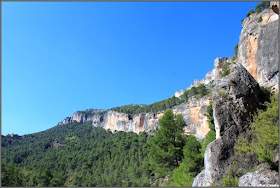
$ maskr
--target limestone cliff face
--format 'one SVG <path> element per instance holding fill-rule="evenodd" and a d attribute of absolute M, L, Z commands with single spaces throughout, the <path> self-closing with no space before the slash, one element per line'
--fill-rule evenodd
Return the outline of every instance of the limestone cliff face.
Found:
<path fill-rule="evenodd" d="M 109 129 L 113 132 L 118 131 L 132 131 L 137 133 L 137 134 L 143 131 L 150 132 L 159 126 L 159 119 L 163 116 L 164 112 L 152 113 L 143 113 L 137 114 L 130 118 L 128 114 L 118 112 L 110 110 L 102 114 L 96 113 L 88 115 L 84 112 L 75 112 L 72 117 L 68 117 L 58 124 L 64 124 L 75 121 L 80 122 L 92 121 L 92 125 L 95 127 L 101 127 L 105 129 Z M 209 131 L 208 123 L 207 118 L 204 114 L 206 113 L 206 108 L 209 104 L 211 98 L 208 96 L 198 99 L 194 97 L 189 100 L 188 103 L 184 103 L 175 107 L 172 109 L 175 114 L 182 114 L 185 121 L 187 125 L 185 128 L 185 133 L 195 135 L 198 139 L 202 139 Z"/>
<path fill-rule="evenodd" d="M 278 47 L 279 49 L 278 42 L 279 36 L 278 29 L 279 15 L 270 9 L 265 9 L 264 11 L 258 14 L 253 14 L 251 15 L 243 21 L 243 28 L 240 35 L 239 45 L 238 52 L 238 57 L 237 62 L 242 64 L 257 81 L 261 86 L 272 87 L 275 91 L 279 90 L 278 86 L 279 78 L 278 62 L 279 58 Z M 260 16 L 263 20 L 261 22 Z"/>
<path fill-rule="evenodd" d="M 194 135 L 200 140 L 205 137 L 206 134 L 210 131 L 206 116 L 204 114 L 206 113 L 206 109 L 210 102 L 210 98 L 209 96 L 205 96 L 205 97 L 198 99 L 194 97 L 191 98 L 188 102 L 189 103 L 184 103 L 177 106 L 172 109 L 175 114 L 182 114 L 185 121 L 187 125 L 185 128 L 185 133 Z"/>
<path fill-rule="evenodd" d="M 99 114 L 97 113 L 101 112 L 105 110 L 97 109 L 88 109 L 85 111 L 78 111 L 74 113 L 72 117 L 67 117 L 62 121 L 58 123 L 58 125 L 65 124 L 75 121 L 80 122 L 84 122 L 92 120 L 94 117 L 94 115 Z"/>
<path fill-rule="evenodd" d="M 102 127 L 105 129 L 109 129 L 114 132 L 115 131 L 132 131 L 138 133 L 144 131 L 148 132 L 153 130 L 159 125 L 158 120 L 163 116 L 163 112 L 160 112 L 156 114 L 150 113 L 143 113 L 135 115 L 130 119 L 128 115 L 128 114 L 116 112 L 111 110 L 106 113 L 107 114 L 101 115 L 97 115 L 92 118 L 93 120 L 93 126 L 98 127 L 96 126 Z"/>

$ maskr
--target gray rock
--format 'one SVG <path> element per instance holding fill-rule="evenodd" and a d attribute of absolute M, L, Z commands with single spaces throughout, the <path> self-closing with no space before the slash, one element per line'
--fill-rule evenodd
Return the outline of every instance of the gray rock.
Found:
<path fill-rule="evenodd" d="M 268 167 L 263 167 L 258 170 L 254 172 L 249 172 L 244 175 L 241 177 L 240 177 L 238 185 L 241 187 L 260 187 L 268 186 L 279 187 L 279 176 L 278 172 L 270 170 Z"/>
<path fill-rule="evenodd" d="M 214 81 L 215 85 L 212 91 L 212 104 L 216 135 L 216 139 L 207 146 L 204 157 L 204 164 L 205 168 L 204 173 L 202 172 L 196 180 L 194 185 L 199 186 L 210 186 L 214 183 L 220 185 L 223 174 L 232 164 L 234 157 L 234 145 L 239 135 L 244 133 L 250 121 L 250 113 L 253 113 L 257 108 L 259 104 L 259 94 L 261 93 L 259 85 L 256 81 L 242 65 L 238 65 L 232 64 L 230 67 L 231 73 L 227 76 L 221 79 Z"/>

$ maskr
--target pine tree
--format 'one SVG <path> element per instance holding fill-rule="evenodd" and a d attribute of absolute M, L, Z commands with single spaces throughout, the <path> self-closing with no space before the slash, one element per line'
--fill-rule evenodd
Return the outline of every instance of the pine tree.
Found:
<path fill-rule="evenodd" d="M 174 116 L 174 115 L 171 109 L 170 109 L 165 112 L 163 117 L 159 120 L 160 128 L 155 130 L 155 136 L 150 138 L 149 143 L 150 147 L 149 152 L 150 150 L 149 157 L 150 165 L 151 169 L 157 176 L 162 177 L 164 176 L 174 169 L 179 166 L 179 161 L 181 161 L 183 156 L 183 151 L 184 142 L 183 129 L 185 125 L 182 115 Z"/>

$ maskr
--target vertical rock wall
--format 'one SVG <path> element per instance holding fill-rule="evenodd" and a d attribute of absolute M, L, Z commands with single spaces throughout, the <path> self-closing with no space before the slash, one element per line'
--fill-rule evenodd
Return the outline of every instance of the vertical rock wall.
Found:
<path fill-rule="evenodd" d="M 264 11 L 258 14 L 253 14 L 251 15 L 243 21 L 243 28 L 241 32 L 239 42 L 238 57 L 237 62 L 242 64 L 257 81 L 261 86 L 272 87 L 275 92 L 279 90 L 278 86 L 279 80 L 279 71 L 278 67 L 279 57 L 279 34 L 278 29 L 279 15 L 274 12 L 270 9 L 265 9 Z M 263 20 L 261 22 L 260 16 Z"/>

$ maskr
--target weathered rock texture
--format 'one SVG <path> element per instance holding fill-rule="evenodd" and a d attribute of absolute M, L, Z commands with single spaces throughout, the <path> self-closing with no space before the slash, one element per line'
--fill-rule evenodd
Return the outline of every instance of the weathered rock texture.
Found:
<path fill-rule="evenodd" d="M 263 167 L 258 170 L 254 172 L 249 172 L 244 175 L 245 176 L 240 177 L 238 185 L 241 187 L 262 187 L 266 186 L 270 187 L 271 186 L 275 187 L 279 187 L 279 173 L 276 172 L 267 167 Z"/>
<path fill-rule="evenodd" d="M 185 121 L 187 125 L 185 128 L 185 134 L 192 134 L 196 136 L 200 140 L 205 137 L 206 134 L 210 131 L 206 116 L 204 114 L 206 113 L 206 109 L 210 102 L 210 98 L 209 96 L 205 96 L 205 97 L 198 99 L 194 97 L 189 100 L 188 103 L 184 103 L 180 105 L 179 105 L 172 109 L 175 114 L 182 114 Z"/>
<path fill-rule="evenodd" d="M 143 113 L 137 114 L 130 118 L 128 114 L 118 112 L 110 110 L 105 113 L 101 114 L 96 110 L 90 114 L 88 109 L 86 112 L 75 112 L 72 117 L 68 117 L 58 124 L 64 124 L 69 123 L 74 121 L 81 122 L 92 121 L 92 125 L 95 127 L 102 127 L 105 129 L 109 129 L 114 132 L 115 131 L 132 131 L 138 133 L 144 131 L 149 132 L 153 130 L 159 126 L 159 119 L 163 116 L 164 112 L 152 113 Z M 199 139 L 201 139 L 207 134 L 209 130 L 207 121 L 207 117 L 204 115 L 206 111 L 206 107 L 209 105 L 210 97 L 204 97 L 200 99 L 193 97 L 187 102 L 177 106 L 172 109 L 175 114 L 182 114 L 187 125 L 185 128 L 185 134 L 193 134 Z"/>
<path fill-rule="evenodd" d="M 232 165 L 234 153 L 234 145 L 239 135 L 243 133 L 247 127 L 249 121 L 250 113 L 254 112 L 259 105 L 259 97 L 261 93 L 260 87 L 256 81 L 242 65 L 237 65 L 233 64 L 230 67 L 231 73 L 227 76 L 214 82 L 215 85 L 212 92 L 212 104 L 216 134 L 216 139 L 207 146 L 205 153 L 205 170 L 198 175 L 194 181 L 193 186 L 210 186 L 214 183 L 220 184 L 224 172 Z"/>
<path fill-rule="evenodd" d="M 158 120 L 163 116 L 163 112 L 160 112 L 156 114 L 150 113 L 143 113 L 135 115 L 134 115 L 132 119 L 129 119 L 128 114 L 116 112 L 114 111 L 109 111 L 104 115 L 98 115 L 98 117 L 93 122 L 93 126 L 97 126 L 102 127 L 105 129 L 109 129 L 112 131 L 132 131 L 138 133 L 142 132 L 143 131 L 148 131 L 146 132 L 153 130 L 159 125 Z"/>
<path fill-rule="evenodd" d="M 253 14 L 251 15 L 243 21 L 243 28 L 240 35 L 239 45 L 238 52 L 238 57 L 237 62 L 245 66 L 250 73 L 257 81 L 261 86 L 272 87 L 276 91 L 278 91 L 279 73 L 278 65 L 279 57 L 279 47 L 278 43 L 279 36 L 278 29 L 279 15 L 274 12 L 270 9 L 265 9 L 264 11 L 258 14 Z M 262 21 L 258 22 L 260 17 L 262 17 Z"/>

